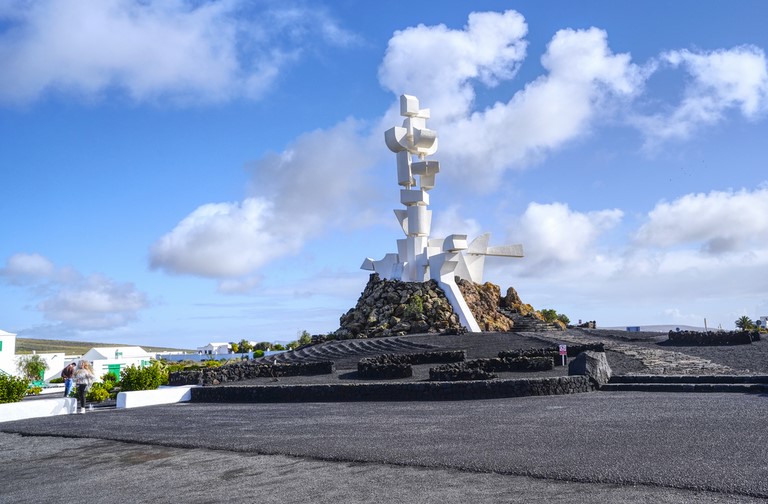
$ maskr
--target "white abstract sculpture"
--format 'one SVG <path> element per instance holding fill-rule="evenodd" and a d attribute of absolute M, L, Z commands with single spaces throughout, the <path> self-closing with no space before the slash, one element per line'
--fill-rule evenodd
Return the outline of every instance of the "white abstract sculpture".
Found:
<path fill-rule="evenodd" d="M 405 188 L 400 190 L 400 199 L 405 208 L 393 210 L 407 238 L 397 240 L 397 253 L 386 254 L 383 259 L 376 261 L 367 257 L 360 268 L 365 270 L 374 271 L 384 278 L 415 282 L 435 280 L 445 293 L 462 324 L 471 332 L 480 332 L 481 328 L 473 316 L 456 283 L 455 277 L 482 283 L 485 256 L 523 257 L 522 245 L 488 247 L 490 233 L 485 233 L 468 244 L 466 235 L 452 234 L 445 238 L 430 238 L 432 212 L 427 209 L 429 202 L 429 191 L 435 187 L 435 178 L 440 169 L 438 161 L 424 159 L 438 150 L 437 132 L 426 128 L 426 122 L 430 115 L 429 109 L 419 109 L 419 100 L 413 96 L 403 94 L 400 98 L 400 114 L 405 117 L 402 127 L 393 127 L 385 132 L 385 144 L 397 157 L 397 182 Z M 414 177 L 418 177 L 418 188 L 413 188 L 417 185 Z"/>

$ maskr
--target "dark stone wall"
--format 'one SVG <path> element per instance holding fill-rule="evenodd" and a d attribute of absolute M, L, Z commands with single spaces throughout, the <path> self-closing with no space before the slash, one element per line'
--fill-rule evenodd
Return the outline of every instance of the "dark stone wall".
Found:
<path fill-rule="evenodd" d="M 406 401 L 467 400 L 581 393 L 596 390 L 586 376 L 569 376 L 537 379 L 472 381 L 460 382 L 424 382 L 307 385 L 283 385 L 216 387 L 192 388 L 192 402 L 219 403 L 319 402 L 362 401 Z"/>
<path fill-rule="evenodd" d="M 442 351 L 424 352 L 409 354 L 385 354 L 363 358 L 358 363 L 358 377 L 369 379 L 390 379 L 403 378 L 413 376 L 411 365 L 438 363 L 459 362 L 465 360 L 466 352 L 460 349 L 459 351 Z"/>
<path fill-rule="evenodd" d="M 685 346 L 720 346 L 750 344 L 754 341 L 760 341 L 760 336 L 758 332 L 740 331 L 727 331 L 707 332 L 685 331 L 669 331 L 667 344 Z"/>
<path fill-rule="evenodd" d="M 503 359 L 508 358 L 518 358 L 525 357 L 529 358 L 536 357 L 548 357 L 553 360 L 554 366 L 562 366 L 562 360 L 559 353 L 559 346 L 551 346 L 553 347 L 535 348 L 524 350 L 505 351 L 499 352 L 498 356 Z M 574 357 L 585 351 L 605 352 L 604 343 L 595 343 L 593 344 L 571 345 L 567 345 L 566 351 L 568 359 Z"/>
<path fill-rule="evenodd" d="M 443 365 L 430 369 L 430 380 L 437 381 L 478 380 L 496 378 L 495 372 L 534 372 L 551 370 L 554 366 L 553 360 L 550 356 L 540 357 L 494 358 L 484 359 L 475 359 L 464 362 Z"/>
<path fill-rule="evenodd" d="M 224 383 L 263 377 L 302 376 L 311 375 L 332 374 L 335 370 L 334 362 L 310 362 L 269 364 L 253 361 L 244 361 L 236 363 L 223 365 L 219 367 L 190 371 L 177 371 L 169 374 L 169 385 L 175 386 L 184 385 L 216 385 Z"/>

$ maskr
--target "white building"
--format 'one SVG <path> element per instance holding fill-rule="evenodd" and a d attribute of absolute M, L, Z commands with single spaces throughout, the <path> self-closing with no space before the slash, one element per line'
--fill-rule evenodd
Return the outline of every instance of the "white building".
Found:
<path fill-rule="evenodd" d="M 104 374 L 109 373 L 118 378 L 120 377 L 120 372 L 127 367 L 134 366 L 141 368 L 149 366 L 154 354 L 147 353 L 143 348 L 136 346 L 127 346 L 125 347 L 105 347 L 93 348 L 84 354 L 81 359 L 91 361 L 96 376 L 100 379 Z"/>
<path fill-rule="evenodd" d="M 197 349 L 199 353 L 207 355 L 223 355 L 231 353 L 231 346 L 229 343 L 217 342 L 213 342 L 202 347 L 198 347 Z"/>
<path fill-rule="evenodd" d="M 16 339 L 16 334 L 15 334 L 0 330 L 0 372 L 12 375 L 16 375 L 15 353 Z"/>

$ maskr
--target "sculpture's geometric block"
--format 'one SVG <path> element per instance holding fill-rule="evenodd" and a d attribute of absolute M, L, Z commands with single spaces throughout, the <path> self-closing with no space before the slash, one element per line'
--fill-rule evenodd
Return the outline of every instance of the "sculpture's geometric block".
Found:
<path fill-rule="evenodd" d="M 463 257 L 467 276 L 461 276 L 461 278 L 477 283 L 483 283 L 483 273 L 484 269 L 485 255 L 465 254 Z"/>
<path fill-rule="evenodd" d="M 438 161 L 430 160 L 428 161 L 414 161 L 411 165 L 412 174 L 421 176 L 428 175 L 433 175 L 439 172 L 439 168 L 440 166 Z"/>
<path fill-rule="evenodd" d="M 434 173 L 433 175 L 424 175 L 420 176 L 420 186 L 423 190 L 428 191 L 434 188 L 435 184 L 435 177 Z"/>
<path fill-rule="evenodd" d="M 374 260 L 371 258 L 366 258 L 363 262 L 360 268 L 361 269 L 371 271 L 375 270 L 374 269 Z"/>
<path fill-rule="evenodd" d="M 524 257 L 523 247 L 520 243 L 515 245 L 511 245 L 488 247 L 485 255 L 489 256 L 508 257 Z"/>
<path fill-rule="evenodd" d="M 407 142 L 406 138 L 408 133 L 408 128 L 399 127 L 395 126 L 385 131 L 385 142 L 388 148 L 393 152 L 399 152 L 405 150 L 407 147 Z"/>
<path fill-rule="evenodd" d="M 394 212 L 402 228 L 405 235 L 408 235 L 408 223 L 407 210 L 403 209 L 395 209 Z"/>
<path fill-rule="evenodd" d="M 487 250 L 487 247 L 490 236 L 490 233 L 485 233 L 475 238 L 469 245 L 467 253 L 472 254 L 485 254 Z"/>
<path fill-rule="evenodd" d="M 429 205 L 429 194 L 425 190 L 421 189 L 412 189 L 410 190 L 401 190 L 400 195 L 401 203 L 406 206 L 417 205 Z"/>
<path fill-rule="evenodd" d="M 408 255 L 408 239 L 396 239 L 398 253 L 399 257 L 403 258 L 404 261 L 407 261 Z"/>
<path fill-rule="evenodd" d="M 460 250 L 464 250 L 468 248 L 467 241 L 467 235 L 452 234 L 445 238 L 443 242 L 443 251 L 448 252 L 456 252 Z"/>
<path fill-rule="evenodd" d="M 419 111 L 419 101 L 417 97 L 410 95 L 406 95 L 404 94 L 400 96 L 400 115 L 407 117 L 414 116 L 418 115 Z"/>
<path fill-rule="evenodd" d="M 397 170 L 398 184 L 407 187 L 415 186 L 415 181 L 412 175 L 410 155 L 407 149 L 396 153 L 397 164 Z"/>
<path fill-rule="evenodd" d="M 378 261 L 374 261 L 373 265 L 374 267 L 374 271 L 384 278 L 398 278 L 393 276 L 398 268 L 400 262 L 397 254 L 390 254 L 385 255 L 383 259 Z"/>
<path fill-rule="evenodd" d="M 408 218 L 408 235 L 421 236 L 428 236 L 431 225 L 431 211 L 427 210 L 427 207 L 423 206 L 407 206 Z"/>
<path fill-rule="evenodd" d="M 435 131 L 423 128 L 414 130 L 414 136 L 413 140 L 414 146 L 419 152 L 430 153 L 430 154 L 434 152 L 429 152 L 434 146 L 436 151 L 437 134 Z"/>

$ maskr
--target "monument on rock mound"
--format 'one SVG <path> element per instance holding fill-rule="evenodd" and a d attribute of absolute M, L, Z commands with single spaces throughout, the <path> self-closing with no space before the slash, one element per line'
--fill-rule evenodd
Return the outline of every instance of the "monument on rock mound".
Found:
<path fill-rule="evenodd" d="M 438 161 L 425 159 L 437 151 L 438 143 L 437 132 L 426 127 L 426 122 L 430 115 L 429 109 L 420 109 L 418 98 L 404 94 L 400 98 L 400 114 L 405 117 L 401 127 L 395 126 L 385 132 L 385 141 L 388 148 L 396 154 L 397 164 L 397 183 L 404 188 L 400 190 L 400 200 L 406 209 L 394 209 L 395 214 L 406 237 L 397 241 L 397 253 L 386 254 L 382 260 L 365 259 L 361 268 L 377 273 L 383 279 L 411 282 L 425 282 L 434 281 L 441 288 L 454 311 L 459 317 L 461 325 L 473 332 L 480 332 L 482 328 L 473 314 L 457 282 L 457 278 L 478 284 L 482 283 L 485 256 L 523 257 L 523 245 L 488 246 L 490 233 L 483 234 L 468 243 L 466 234 L 452 234 L 444 238 L 430 238 L 432 212 L 428 209 L 430 192 L 435 186 L 436 175 L 441 169 Z"/>

